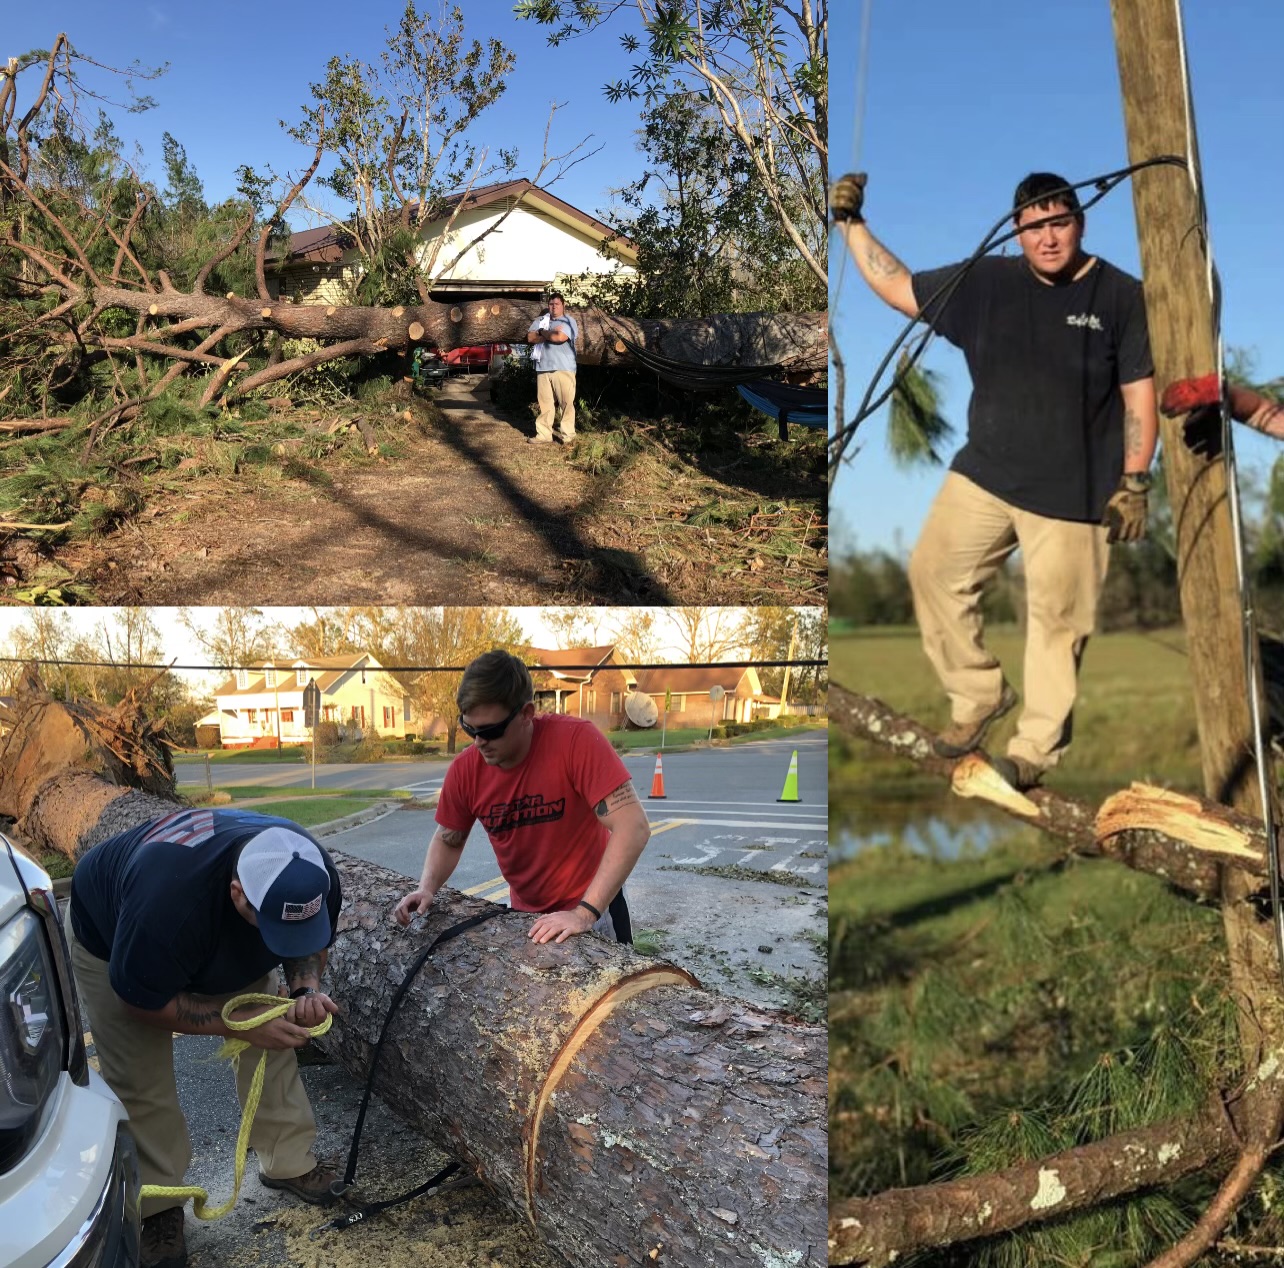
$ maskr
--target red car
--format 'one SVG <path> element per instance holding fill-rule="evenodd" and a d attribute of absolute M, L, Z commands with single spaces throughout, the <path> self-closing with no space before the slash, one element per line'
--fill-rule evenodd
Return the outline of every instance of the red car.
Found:
<path fill-rule="evenodd" d="M 471 370 L 485 370 L 489 365 L 493 355 L 507 355 L 509 344 L 486 344 L 455 347 L 445 353 L 445 361 L 449 367 Z"/>

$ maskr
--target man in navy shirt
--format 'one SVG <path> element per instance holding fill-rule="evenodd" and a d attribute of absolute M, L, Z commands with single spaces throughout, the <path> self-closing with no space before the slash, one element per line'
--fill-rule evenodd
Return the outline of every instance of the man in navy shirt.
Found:
<path fill-rule="evenodd" d="M 174 1083 L 172 1033 L 238 1037 L 267 1052 L 264 1087 L 249 1142 L 259 1156 L 261 1181 L 312 1203 L 328 1204 L 336 1171 L 311 1154 L 317 1130 L 293 1053 L 337 1006 L 319 987 L 341 902 L 339 877 L 326 853 L 304 830 L 289 821 L 238 810 L 186 809 L 109 838 L 82 856 L 73 875 L 69 922 L 74 971 L 91 1027 L 102 1074 L 128 1109 L 144 1185 L 181 1186 L 192 1151 Z M 143 1268 L 180 1268 L 186 1261 L 181 1198 L 144 1199 Z M 220 1013 L 228 997 L 249 992 L 289 995 L 295 1001 L 286 1015 L 247 1031 L 230 1031 Z M 237 1068 L 237 1094 L 244 1105 L 259 1054 L 248 1052 Z M 239 1010 L 238 1021 L 263 1011 L 260 1005 Z M 284 966 L 284 985 L 275 971 Z"/>
<path fill-rule="evenodd" d="M 564 299 L 560 293 L 553 293 L 548 299 L 548 311 L 530 325 L 527 337 L 536 372 L 537 397 L 539 412 L 536 422 L 536 434 L 528 443 L 551 443 L 554 439 L 554 413 L 560 409 L 560 426 L 555 438 L 566 444 L 572 443 L 575 435 L 576 345 L 578 330 L 575 320 L 566 314 Z"/>
<path fill-rule="evenodd" d="M 1080 659 L 1094 625 L 1111 543 L 1137 541 L 1145 533 L 1150 469 L 1159 430 L 1156 397 L 1141 282 L 1082 249 L 1085 219 L 1074 191 L 1055 173 L 1032 173 L 1016 189 L 1013 215 L 1021 256 L 983 258 L 970 265 L 913 273 L 876 240 L 863 220 L 864 177 L 846 175 L 831 190 L 831 209 L 862 276 L 878 297 L 907 316 L 920 317 L 964 353 L 972 381 L 967 442 L 955 457 L 910 561 L 909 576 L 925 651 L 950 699 L 952 720 L 933 743 L 938 755 L 954 759 L 981 746 L 987 727 L 1017 703 L 998 661 L 984 646 L 980 601 L 985 584 L 1018 548 L 1022 551 L 1027 607 L 1023 710 L 1006 755 L 991 760 L 1014 788 L 1031 787 L 1059 760 L 1069 743 Z"/>

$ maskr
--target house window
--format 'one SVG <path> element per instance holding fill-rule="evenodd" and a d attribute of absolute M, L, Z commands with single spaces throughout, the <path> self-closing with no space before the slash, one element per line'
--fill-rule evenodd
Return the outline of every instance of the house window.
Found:
<path fill-rule="evenodd" d="M 683 694 L 675 694 L 671 696 L 672 704 L 672 711 L 677 712 L 684 712 L 686 708 L 686 696 Z"/>
<path fill-rule="evenodd" d="M 586 703 L 587 711 L 591 714 L 596 713 L 597 709 L 596 696 L 596 690 L 591 690 L 586 693 L 587 697 Z"/>
<path fill-rule="evenodd" d="M 238 669 L 236 672 L 236 685 L 238 690 L 246 690 L 249 685 L 249 671 L 244 669 Z"/>
<path fill-rule="evenodd" d="M 619 713 L 622 709 L 622 692 L 612 692 L 610 699 L 610 709 L 611 713 Z"/>
<path fill-rule="evenodd" d="M 403 699 L 403 721 L 409 723 L 412 717 L 411 708 L 411 701 L 409 695 Z"/>
<path fill-rule="evenodd" d="M 302 687 L 307 685 L 309 675 L 306 667 L 300 667 L 296 669 L 296 685 Z"/>
<path fill-rule="evenodd" d="M 264 674 L 265 680 L 265 688 L 273 689 L 277 686 L 276 677 L 276 671 L 274 667 L 265 668 Z"/>
<path fill-rule="evenodd" d="M 332 704 L 325 704 L 322 708 L 322 716 L 324 721 L 336 721 L 336 706 Z"/>
<path fill-rule="evenodd" d="M 388 728 L 394 727 L 395 723 L 394 710 L 388 706 L 383 706 L 383 727 Z"/>
<path fill-rule="evenodd" d="M 294 721 L 294 714 L 295 712 L 293 708 L 282 708 L 281 713 L 281 718 L 282 722 L 292 724 Z"/>
<path fill-rule="evenodd" d="M 258 709 L 250 708 L 244 711 L 246 721 L 252 724 L 257 721 Z"/>

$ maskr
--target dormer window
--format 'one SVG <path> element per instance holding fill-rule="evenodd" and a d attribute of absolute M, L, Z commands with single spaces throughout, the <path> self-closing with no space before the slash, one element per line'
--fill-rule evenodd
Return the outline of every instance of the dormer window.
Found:
<path fill-rule="evenodd" d="M 277 684 L 276 679 L 276 671 L 274 667 L 269 667 L 264 670 L 265 683 L 265 687 L 271 689 L 275 688 Z"/>
<path fill-rule="evenodd" d="M 309 677 L 309 673 L 307 667 L 296 667 L 296 685 L 300 687 L 306 687 Z"/>
<path fill-rule="evenodd" d="M 247 669 L 238 669 L 236 672 L 236 685 L 238 690 L 248 690 L 250 673 Z"/>

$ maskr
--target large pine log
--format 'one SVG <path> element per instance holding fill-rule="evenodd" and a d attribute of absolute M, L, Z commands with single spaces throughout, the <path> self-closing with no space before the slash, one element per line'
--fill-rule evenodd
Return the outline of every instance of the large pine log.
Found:
<path fill-rule="evenodd" d="M 469 1164 L 505 1204 L 534 1223 L 550 1247 L 576 1268 L 670 1263 L 688 1268 L 816 1268 L 824 1262 L 824 1203 L 827 1157 L 827 1036 L 823 1027 L 798 1025 L 702 990 L 687 973 L 592 936 L 540 947 L 526 936 L 531 917 L 506 912 L 442 945 L 408 991 L 380 1061 L 375 1089 L 428 1137 Z M 23 733 L 0 753 L 0 813 L 16 816 L 35 844 L 77 857 L 106 836 L 173 811 L 174 789 L 132 760 L 105 761 L 85 737 L 111 733 L 117 712 L 40 700 L 33 678 L 16 713 Z M 427 918 L 403 932 L 390 917 L 407 880 L 385 869 L 332 851 L 344 882 L 344 907 L 327 971 L 327 986 L 344 1011 L 326 1042 L 347 1070 L 363 1079 L 392 994 L 422 946 L 456 921 L 489 905 L 444 889 Z"/>

